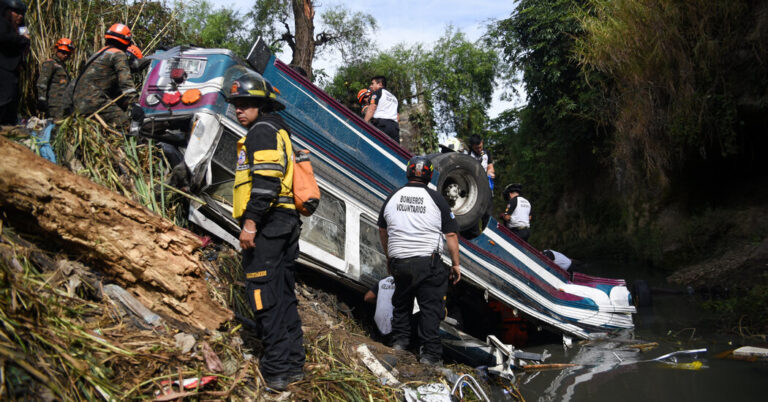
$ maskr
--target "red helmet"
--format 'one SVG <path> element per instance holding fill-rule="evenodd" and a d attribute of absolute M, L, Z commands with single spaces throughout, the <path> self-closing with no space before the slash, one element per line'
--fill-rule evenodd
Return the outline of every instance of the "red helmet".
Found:
<path fill-rule="evenodd" d="M 143 55 L 141 51 L 137 46 L 133 45 L 130 45 L 125 51 L 131 54 L 137 59 L 142 59 Z"/>
<path fill-rule="evenodd" d="M 105 36 L 106 39 L 113 39 L 121 43 L 126 45 L 130 45 L 132 38 L 130 28 L 123 24 L 117 23 L 112 25 L 106 33 Z"/>
<path fill-rule="evenodd" d="M 58 51 L 61 51 L 67 53 L 71 53 L 74 49 L 74 47 L 71 40 L 67 38 L 61 38 L 56 42 L 55 47 Z"/>
<path fill-rule="evenodd" d="M 361 104 L 367 101 L 367 99 L 370 95 L 370 89 L 362 89 L 358 92 L 357 97 L 358 100 Z"/>
<path fill-rule="evenodd" d="M 432 163 L 426 156 L 415 156 L 409 160 L 406 167 L 406 175 L 409 180 L 418 180 L 428 184 L 431 180 L 434 168 Z"/>

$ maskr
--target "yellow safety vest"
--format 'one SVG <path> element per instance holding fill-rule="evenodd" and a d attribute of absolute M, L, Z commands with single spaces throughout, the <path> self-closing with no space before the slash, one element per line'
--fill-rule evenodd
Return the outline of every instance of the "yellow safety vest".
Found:
<path fill-rule="evenodd" d="M 257 194 L 268 190 L 252 189 L 252 175 L 257 174 L 263 176 L 279 178 L 281 182 L 281 190 L 271 207 L 291 209 L 296 209 L 293 196 L 293 159 L 289 156 L 293 155 L 292 144 L 288 132 L 284 129 L 279 129 L 268 122 L 259 122 L 255 124 L 265 124 L 276 130 L 277 140 L 277 149 L 268 149 L 253 151 L 253 164 L 250 165 L 247 157 L 248 153 L 245 144 L 246 137 L 242 137 L 237 143 L 237 153 L 238 157 L 233 190 L 233 217 L 239 219 L 244 213 L 251 194 Z"/>

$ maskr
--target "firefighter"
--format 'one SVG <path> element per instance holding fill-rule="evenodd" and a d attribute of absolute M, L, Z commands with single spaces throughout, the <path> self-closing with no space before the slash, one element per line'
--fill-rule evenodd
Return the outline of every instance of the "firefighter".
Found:
<path fill-rule="evenodd" d="M 0 124 L 13 125 L 17 123 L 18 117 L 17 113 L 19 102 L 19 77 L 30 42 L 29 36 L 24 25 L 24 16 L 28 7 L 20 0 L 0 0 Z"/>
<path fill-rule="evenodd" d="M 70 113 L 71 104 L 71 100 L 67 90 L 70 80 L 70 76 L 65 63 L 70 57 L 74 49 L 71 39 L 65 38 L 60 38 L 55 45 L 55 54 L 53 58 L 50 58 L 43 63 L 37 83 L 38 98 L 37 99 L 37 110 L 59 120 Z"/>
<path fill-rule="evenodd" d="M 415 156 L 406 165 L 407 184 L 393 192 L 383 204 L 378 221 L 381 243 L 386 253 L 390 272 L 394 278 L 395 290 L 391 300 L 394 307 L 392 322 L 392 336 L 393 348 L 403 350 L 409 348 L 411 329 L 410 318 L 415 296 L 419 305 L 421 316 L 418 320 L 417 333 L 420 344 L 420 363 L 433 365 L 440 364 L 442 359 L 442 346 L 439 333 L 439 325 L 445 316 L 446 298 L 449 277 L 455 285 L 460 279 L 458 236 L 458 225 L 446 200 L 435 191 L 427 187 L 433 172 L 432 163 L 425 156 Z M 442 261 L 443 242 L 448 251 L 453 265 L 448 269 Z"/>
<path fill-rule="evenodd" d="M 376 76 L 371 78 L 370 90 L 371 90 L 369 105 L 366 110 L 364 120 L 378 128 L 394 140 L 399 144 L 400 140 L 400 136 L 398 106 L 398 101 L 396 97 L 386 89 L 387 81 L 385 76 Z"/>
<path fill-rule="evenodd" d="M 128 56 L 129 63 L 129 67 L 132 73 L 138 73 L 145 68 L 149 66 L 151 60 L 142 58 L 144 57 L 140 49 L 135 45 L 130 45 L 126 50 L 126 56 Z"/>
<path fill-rule="evenodd" d="M 132 80 L 128 57 L 125 53 L 127 49 L 131 44 L 132 36 L 130 29 L 124 24 L 117 23 L 112 25 L 105 34 L 106 46 L 101 49 L 88 60 L 85 67 L 76 81 L 73 95 L 75 112 L 82 115 L 89 115 L 98 111 L 99 116 L 108 124 L 119 127 L 125 127 L 128 122 L 128 109 L 137 100 L 137 91 Z"/>
<path fill-rule="evenodd" d="M 281 117 L 271 113 L 285 108 L 277 99 L 276 91 L 261 75 L 251 72 L 238 77 L 231 86 L 229 101 L 234 106 L 238 122 L 248 129 L 247 135 L 237 142 L 237 159 L 233 195 L 233 216 L 241 222 L 240 244 L 243 251 L 243 270 L 245 274 L 246 294 L 261 331 L 264 354 L 260 361 L 260 368 L 268 387 L 283 391 L 290 383 L 302 380 L 305 357 L 303 337 L 294 289 L 295 262 L 299 252 L 298 244 L 301 222 L 293 200 L 293 151 L 288 127 Z"/>
<path fill-rule="evenodd" d="M 505 211 L 500 217 L 508 229 L 525 241 L 527 241 L 530 235 L 530 223 L 532 210 L 531 203 L 520 195 L 522 188 L 522 184 L 510 184 L 505 187 L 503 196 L 507 204 Z"/>

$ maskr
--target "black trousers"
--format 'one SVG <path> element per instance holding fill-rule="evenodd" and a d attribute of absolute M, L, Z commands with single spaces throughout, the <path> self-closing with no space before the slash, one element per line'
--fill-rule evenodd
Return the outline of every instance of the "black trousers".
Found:
<path fill-rule="evenodd" d="M 0 125 L 16 125 L 18 122 L 18 111 L 20 94 L 19 93 L 19 77 L 17 72 L 6 70 L 0 67 Z"/>
<path fill-rule="evenodd" d="M 523 240 L 527 242 L 528 239 L 530 235 L 530 229 L 528 228 L 522 229 L 514 228 L 510 228 L 510 231 L 515 234 Z"/>
<path fill-rule="evenodd" d="M 397 142 L 399 145 L 400 141 L 400 131 L 398 122 L 394 120 L 388 119 L 371 119 L 371 123 Z"/>
<path fill-rule="evenodd" d="M 301 222 L 295 211 L 291 213 L 273 212 L 266 216 L 255 237 L 255 247 L 243 251 L 243 267 L 246 278 L 246 295 L 255 314 L 255 320 L 261 330 L 264 353 L 260 361 L 260 369 L 263 375 L 273 378 L 303 370 L 305 359 L 301 322 L 297 309 L 297 300 L 294 292 L 295 280 L 295 261 L 298 256 L 298 243 Z"/>
<path fill-rule="evenodd" d="M 439 325 L 445 316 L 445 303 L 448 284 L 448 268 L 440 261 L 433 267 L 431 263 L 432 258 L 428 256 L 403 259 L 392 259 L 390 266 L 395 283 L 395 290 L 392 300 L 393 305 L 392 338 L 394 344 L 409 344 L 412 329 L 410 319 L 413 308 L 413 301 L 415 296 L 421 312 L 417 327 L 417 336 L 421 345 L 420 354 L 435 359 L 442 359 L 442 346 L 439 333 Z"/>

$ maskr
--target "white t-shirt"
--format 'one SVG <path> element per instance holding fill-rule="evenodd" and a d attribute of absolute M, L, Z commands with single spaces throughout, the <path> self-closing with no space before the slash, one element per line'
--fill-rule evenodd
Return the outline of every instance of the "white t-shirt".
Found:
<path fill-rule="evenodd" d="M 554 258 L 553 262 L 557 265 L 565 270 L 568 270 L 572 264 L 572 260 L 563 254 L 554 250 L 544 250 L 550 252 L 553 254 Z"/>
<path fill-rule="evenodd" d="M 465 154 L 469 155 L 481 163 L 484 171 L 487 171 L 489 164 L 493 164 L 493 161 L 489 152 L 484 149 L 479 156 L 473 151 L 475 150 L 465 150 Z"/>
<path fill-rule="evenodd" d="M 531 206 L 530 202 L 521 196 L 515 196 L 510 202 L 507 207 L 507 211 L 504 213 L 510 214 L 510 219 L 507 223 L 508 228 L 526 228 L 530 227 L 530 222 Z"/>
<path fill-rule="evenodd" d="M 446 200 L 435 191 L 420 183 L 409 183 L 392 193 L 383 205 L 379 215 L 378 226 L 387 229 L 388 239 L 387 247 L 389 258 L 405 258 L 429 256 L 436 251 L 443 251 L 444 233 L 458 233 L 458 226 Z"/>
<path fill-rule="evenodd" d="M 377 105 L 372 118 L 381 119 L 388 119 L 397 121 L 398 100 L 394 95 L 385 89 L 383 88 L 371 93 L 370 104 L 375 104 Z"/>
<path fill-rule="evenodd" d="M 378 287 L 374 320 L 381 333 L 384 335 L 390 334 L 391 330 L 393 311 L 392 299 L 395 289 L 394 277 L 388 276 L 378 282 Z"/>

